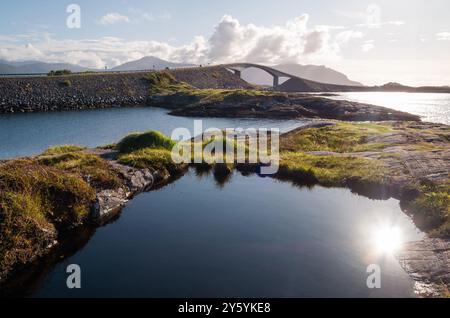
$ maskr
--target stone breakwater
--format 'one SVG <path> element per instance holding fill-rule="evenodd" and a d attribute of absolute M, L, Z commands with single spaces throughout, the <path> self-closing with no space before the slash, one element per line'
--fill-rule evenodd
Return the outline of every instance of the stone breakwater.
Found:
<path fill-rule="evenodd" d="M 48 77 L 0 78 L 0 113 L 13 113 L 72 110 L 145 105 L 149 96 L 150 83 L 147 79 L 147 72 L 131 72 L 129 73 L 92 73 L 64 76 Z M 205 68 L 181 69 L 168 71 L 178 80 L 186 82 L 197 88 L 247 88 L 251 86 L 223 68 L 217 67 L 209 67 Z"/>

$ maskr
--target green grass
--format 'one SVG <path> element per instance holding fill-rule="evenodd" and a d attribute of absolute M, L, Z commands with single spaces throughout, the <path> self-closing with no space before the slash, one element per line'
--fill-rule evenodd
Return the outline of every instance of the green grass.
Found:
<path fill-rule="evenodd" d="M 30 159 L 8 161 L 10 162 L 0 165 L 0 218 L 1 222 L 0 233 L 0 269 L 8 269 L 27 262 L 39 248 L 44 248 L 55 239 L 50 233 L 55 233 L 55 228 L 72 226 L 83 221 L 89 213 L 91 205 L 95 199 L 95 190 L 79 176 L 71 174 L 59 169 L 42 165 Z"/>
<path fill-rule="evenodd" d="M 62 154 L 80 151 L 81 151 L 87 148 L 83 146 L 73 145 L 62 145 L 58 146 L 54 146 L 49 148 L 42 153 L 42 155 L 51 155 Z"/>
<path fill-rule="evenodd" d="M 137 168 L 149 168 L 163 172 L 165 175 L 169 176 L 169 175 L 173 176 L 179 173 L 184 170 L 185 165 L 179 164 L 174 163 L 171 156 L 171 151 L 164 149 L 159 149 L 145 148 L 133 152 L 120 155 L 118 159 L 119 163 Z"/>
<path fill-rule="evenodd" d="M 280 163 L 280 169 L 284 175 L 302 176 L 310 180 L 315 180 L 323 185 L 334 186 L 341 186 L 346 185 L 346 180 L 355 180 L 372 184 L 383 184 L 387 175 L 387 171 L 384 166 L 380 161 L 354 157 L 346 156 L 341 156 L 315 155 L 298 152 L 286 152 L 281 154 Z"/>
<path fill-rule="evenodd" d="M 61 70 L 51 70 L 48 74 L 47 72 L 47 76 L 58 76 L 71 75 L 72 73 L 72 71 L 65 69 Z"/>
<path fill-rule="evenodd" d="M 149 131 L 142 133 L 134 133 L 129 135 L 124 138 L 117 144 L 116 149 L 121 153 L 130 153 L 140 149 L 149 148 L 159 148 L 164 149 L 171 150 L 176 143 L 168 137 L 161 133 L 156 131 Z"/>
<path fill-rule="evenodd" d="M 343 153 L 348 152 L 377 151 L 386 147 L 384 143 L 370 143 L 366 142 L 367 137 L 371 135 L 387 133 L 391 131 L 391 126 L 380 124 L 358 123 L 351 123 L 353 124 L 339 122 L 335 125 L 316 128 L 305 129 L 290 135 L 282 140 L 280 145 L 281 151 L 326 151 Z"/>
<path fill-rule="evenodd" d="M 192 86 L 186 83 L 177 81 L 170 73 L 162 71 L 163 72 L 152 72 L 148 74 L 147 79 L 150 85 L 149 90 L 150 95 L 158 95 L 171 94 L 179 92 L 188 92 L 195 89 Z"/>
<path fill-rule="evenodd" d="M 198 89 L 184 82 L 177 81 L 170 73 L 162 71 L 164 72 L 152 72 L 148 74 L 147 79 L 149 83 L 149 91 L 150 95 L 165 95 L 169 96 L 172 95 L 183 96 L 193 104 L 199 104 L 212 103 L 237 100 L 240 101 L 243 99 L 265 96 L 273 96 L 284 95 L 283 93 L 279 93 L 252 89 Z"/>
<path fill-rule="evenodd" d="M 116 149 L 117 145 L 118 144 L 112 143 L 111 144 L 107 144 L 103 145 L 97 147 L 97 149 L 108 150 L 112 150 Z"/>
<path fill-rule="evenodd" d="M 430 232 L 430 236 L 441 237 L 450 237 L 450 183 L 442 185 L 425 185 L 418 187 L 419 195 L 414 200 L 407 204 L 407 209 L 410 214 L 412 214 L 416 222 L 422 228 Z"/>
<path fill-rule="evenodd" d="M 119 177 L 117 172 L 103 159 L 96 155 L 82 152 L 71 152 L 48 156 L 41 156 L 38 158 L 38 162 L 43 165 L 55 167 L 64 171 L 77 174 L 82 177 L 87 178 L 89 182 L 94 188 L 101 189 L 115 189 L 123 185 L 122 181 Z"/>

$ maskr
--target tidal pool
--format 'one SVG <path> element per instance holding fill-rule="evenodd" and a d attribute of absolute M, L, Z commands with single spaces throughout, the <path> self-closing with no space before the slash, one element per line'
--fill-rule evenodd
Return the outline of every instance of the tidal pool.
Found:
<path fill-rule="evenodd" d="M 309 188 L 256 175 L 244 176 L 237 172 L 225 180 L 216 180 L 212 174 L 200 174 L 191 169 L 185 176 L 161 189 L 141 194 L 128 203 L 117 220 L 98 229 L 72 254 L 47 267 L 37 282 L 21 286 L 22 292 L 34 297 L 297 297 L 413 297 L 413 281 L 401 268 L 393 255 L 401 242 L 420 239 L 423 235 L 400 209 L 398 201 L 394 199 L 380 201 L 357 195 L 346 189 L 316 186 Z M 66 285 L 68 264 L 78 264 L 81 269 L 81 289 L 68 289 Z M 377 264 L 381 270 L 381 289 L 368 289 L 366 282 L 368 276 L 367 269 L 370 264 Z"/>

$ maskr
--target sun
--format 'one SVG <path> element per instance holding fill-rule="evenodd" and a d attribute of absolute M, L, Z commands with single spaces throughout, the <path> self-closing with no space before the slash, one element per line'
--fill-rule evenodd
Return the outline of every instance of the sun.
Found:
<path fill-rule="evenodd" d="M 374 232 L 373 237 L 373 241 L 377 252 L 384 254 L 388 254 L 392 253 L 396 251 L 401 247 L 402 241 L 402 234 L 400 228 L 393 226 L 384 225 L 386 226 L 381 226 L 377 228 Z"/>

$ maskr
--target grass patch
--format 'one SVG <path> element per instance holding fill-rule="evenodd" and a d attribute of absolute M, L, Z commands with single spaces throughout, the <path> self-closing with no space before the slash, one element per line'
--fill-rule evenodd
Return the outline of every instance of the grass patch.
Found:
<path fill-rule="evenodd" d="M 382 149 L 386 147 L 384 143 L 366 143 L 367 137 L 371 135 L 387 133 L 391 131 L 391 127 L 387 125 L 367 123 L 342 123 L 340 122 L 334 125 L 317 128 L 313 128 L 303 129 L 282 139 L 280 144 L 281 151 L 300 151 L 304 152 L 313 151 L 326 151 L 343 153 L 348 152 L 352 152 L 373 151 Z"/>
<path fill-rule="evenodd" d="M 97 149 L 108 150 L 112 150 L 116 149 L 117 145 L 118 144 L 112 143 L 111 144 L 107 144 L 103 145 L 97 147 Z"/>
<path fill-rule="evenodd" d="M 82 152 L 71 152 L 50 156 L 42 156 L 38 158 L 38 162 L 43 165 L 57 168 L 67 172 L 74 173 L 86 179 L 94 188 L 101 189 L 116 189 L 122 185 L 122 181 L 119 177 L 117 172 L 103 159 L 96 155 Z"/>
<path fill-rule="evenodd" d="M 407 209 L 409 213 L 413 215 L 414 219 L 419 226 L 427 231 L 430 231 L 430 236 L 441 237 L 450 237 L 450 183 L 442 185 L 437 185 L 429 184 L 420 186 L 418 190 L 419 194 L 413 201 L 408 204 Z"/>
<path fill-rule="evenodd" d="M 56 228 L 62 227 L 66 228 L 81 222 L 88 216 L 91 205 L 95 199 L 95 190 L 79 176 L 71 174 L 56 168 L 42 165 L 31 159 L 10 161 L 0 166 L 0 270 L 8 270 L 14 266 L 26 263 L 40 250 L 52 243 L 55 238 Z"/>
<path fill-rule="evenodd" d="M 129 153 L 120 155 L 118 159 L 119 163 L 137 168 L 150 168 L 156 170 L 161 171 L 167 175 L 175 175 L 179 173 L 184 170 L 184 165 L 174 163 L 171 156 L 171 151 L 164 149 L 157 149 L 145 148 Z"/>
<path fill-rule="evenodd" d="M 121 153 L 130 153 L 141 149 L 148 148 L 159 148 L 169 150 L 175 145 L 175 142 L 168 137 L 161 133 L 156 131 L 149 131 L 142 133 L 134 133 L 129 135 L 124 138 L 117 144 L 116 149 Z"/>
<path fill-rule="evenodd" d="M 87 148 L 86 147 L 75 145 L 62 145 L 58 146 L 54 146 L 49 148 L 41 154 L 44 155 L 53 155 L 62 154 L 80 151 L 81 151 Z"/>
<path fill-rule="evenodd" d="M 178 100 L 182 96 L 184 106 L 188 105 L 213 103 L 227 101 L 231 102 L 235 100 L 240 102 L 243 99 L 265 96 L 284 96 L 283 93 L 272 92 L 253 89 L 198 89 L 184 82 L 177 81 L 174 76 L 165 71 L 161 72 L 151 72 L 147 77 L 150 87 L 150 95 L 159 95 L 176 96 Z"/>
<path fill-rule="evenodd" d="M 296 176 L 304 176 L 308 179 L 312 179 L 324 185 L 333 186 L 345 186 L 348 180 L 355 180 L 375 184 L 383 184 L 386 178 L 387 172 L 383 164 L 379 161 L 347 156 L 323 156 L 308 154 L 297 152 L 290 152 L 281 154 L 280 163 L 280 169 L 286 174 Z"/>
<path fill-rule="evenodd" d="M 147 79 L 150 85 L 150 95 L 157 95 L 172 94 L 178 92 L 188 92 L 195 89 L 192 86 L 186 83 L 177 81 L 170 73 L 162 71 L 163 72 L 152 72 L 148 74 Z"/>

